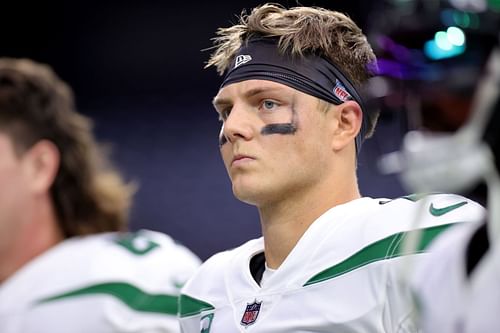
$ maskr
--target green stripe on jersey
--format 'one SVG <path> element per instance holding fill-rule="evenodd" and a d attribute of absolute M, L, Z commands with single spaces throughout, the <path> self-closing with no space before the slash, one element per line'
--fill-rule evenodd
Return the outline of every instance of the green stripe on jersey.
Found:
<path fill-rule="evenodd" d="M 365 247 L 347 259 L 315 275 L 303 285 L 306 286 L 334 278 L 374 262 L 410 254 L 422 253 L 433 239 L 444 230 L 455 224 L 453 223 L 423 229 L 405 232 L 401 232 L 382 239 Z M 410 253 L 403 253 L 403 239 L 412 233 L 421 232 L 420 242 L 416 249 Z"/>
<path fill-rule="evenodd" d="M 57 295 L 42 299 L 37 303 L 46 303 L 56 301 L 63 299 L 71 298 L 89 295 L 103 294 L 112 296 L 118 299 L 134 310 L 144 312 L 149 312 L 173 315 L 177 314 L 178 306 L 177 308 L 178 298 L 177 296 L 158 294 L 150 294 L 128 283 L 112 282 L 93 285 L 70 291 Z"/>
<path fill-rule="evenodd" d="M 179 300 L 179 313 L 180 317 L 185 317 L 195 315 L 207 310 L 211 310 L 216 309 L 212 305 L 208 303 L 192 297 L 182 294 L 181 293 Z"/>

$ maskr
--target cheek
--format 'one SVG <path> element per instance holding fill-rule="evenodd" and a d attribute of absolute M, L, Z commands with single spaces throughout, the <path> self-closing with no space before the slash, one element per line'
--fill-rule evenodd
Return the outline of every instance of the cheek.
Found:
<path fill-rule="evenodd" d="M 16 223 L 16 217 L 25 207 L 29 194 L 26 189 L 26 185 L 24 183 L 22 178 L 20 178 L 17 172 L 11 172 L 0 175 L 0 230 L 1 228 L 0 234 L 4 234 L 7 228 L 13 227 Z"/>
<path fill-rule="evenodd" d="M 231 161 L 231 151 L 228 144 L 225 144 L 221 146 L 220 150 L 221 156 L 223 160 L 225 167 L 228 168 Z"/>
<path fill-rule="evenodd" d="M 268 151 L 272 152 L 270 157 L 277 163 L 281 164 L 285 167 L 301 168 L 306 168 L 310 164 L 318 164 L 323 157 L 326 153 L 322 138 L 318 137 L 317 133 L 307 133 L 299 130 L 293 135 L 276 135 L 266 137 L 264 141 Z"/>

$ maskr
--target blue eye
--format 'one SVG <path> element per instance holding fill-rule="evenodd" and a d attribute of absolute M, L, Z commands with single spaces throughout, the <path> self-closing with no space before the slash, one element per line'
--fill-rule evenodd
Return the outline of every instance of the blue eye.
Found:
<path fill-rule="evenodd" d="M 277 103 L 273 101 L 269 100 L 265 100 L 262 105 L 263 105 L 263 106 L 266 110 L 270 110 L 277 106 Z"/>

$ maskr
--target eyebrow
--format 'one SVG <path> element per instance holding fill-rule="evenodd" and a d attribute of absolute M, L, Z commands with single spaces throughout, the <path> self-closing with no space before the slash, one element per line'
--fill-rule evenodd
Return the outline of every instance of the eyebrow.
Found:
<path fill-rule="evenodd" d="M 244 93 L 244 97 L 246 98 L 250 98 L 256 95 L 260 94 L 264 92 L 267 92 L 281 90 L 283 89 L 280 87 L 257 87 L 259 88 L 255 88 L 251 89 Z M 216 109 L 224 106 L 231 105 L 232 105 L 232 103 L 230 99 L 222 98 L 215 96 L 212 103 Z"/>

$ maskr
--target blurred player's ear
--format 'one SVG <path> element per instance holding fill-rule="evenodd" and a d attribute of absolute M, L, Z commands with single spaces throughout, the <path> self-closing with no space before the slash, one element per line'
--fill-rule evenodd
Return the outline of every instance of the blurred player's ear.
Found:
<path fill-rule="evenodd" d="M 55 144 L 48 140 L 41 140 L 32 146 L 26 153 L 24 157 L 25 161 L 25 170 L 30 182 L 30 187 L 34 193 L 43 193 L 49 191 L 53 183 L 58 171 L 60 162 L 60 154 L 58 149 Z"/>
<path fill-rule="evenodd" d="M 335 105 L 335 110 L 330 110 L 337 119 L 337 125 L 334 131 L 332 146 L 333 150 L 337 151 L 341 150 L 350 143 L 354 143 L 355 138 L 360 131 L 362 120 L 362 112 L 358 103 L 353 101 L 348 101 L 336 106 Z"/>

